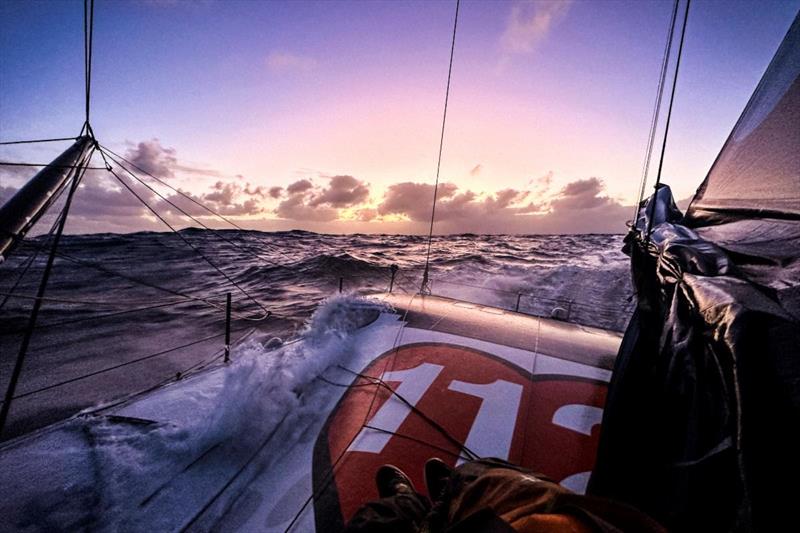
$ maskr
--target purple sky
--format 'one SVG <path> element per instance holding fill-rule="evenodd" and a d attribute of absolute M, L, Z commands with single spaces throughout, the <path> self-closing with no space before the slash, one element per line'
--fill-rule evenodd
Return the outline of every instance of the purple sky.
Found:
<path fill-rule="evenodd" d="M 96 0 L 92 122 L 99 141 L 248 227 L 268 230 L 298 228 L 329 232 L 424 232 L 430 208 L 455 2 L 386 2 L 116 1 Z M 671 2 L 463 2 L 461 8 L 443 160 L 437 232 L 623 232 L 639 182 Z M 663 175 L 680 199 L 689 197 L 702 180 L 800 6 L 800 0 L 745 2 L 693 1 Z M 38 2 L 7 0 L 0 3 L 0 140 L 74 135 L 83 121 L 82 1 Z M 88 176 L 77 200 L 71 231 L 127 231 L 159 228 L 142 207 L 101 173 Z M 64 144 L 1 148 L 0 161 L 44 161 L 63 150 Z M 0 167 L 0 194 L 8 196 L 31 172 Z M 179 226 L 187 222 L 170 214 Z"/>

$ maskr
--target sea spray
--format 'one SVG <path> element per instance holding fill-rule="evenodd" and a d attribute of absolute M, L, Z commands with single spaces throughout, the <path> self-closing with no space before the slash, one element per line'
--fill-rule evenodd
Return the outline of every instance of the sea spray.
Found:
<path fill-rule="evenodd" d="M 328 369 L 348 362 L 354 332 L 389 308 L 378 301 L 350 295 L 336 295 L 322 303 L 307 322 L 300 335 L 277 349 L 266 349 L 256 339 L 234 349 L 232 362 L 154 392 L 163 395 L 163 418 L 183 422 L 162 422 L 129 416 L 78 415 L 38 438 L 27 439 L 4 454 L 18 469 L 19 495 L 26 503 L 7 508 L 0 503 L 1 524 L 11 524 L 15 529 L 46 530 L 56 523 L 60 529 L 112 531 L 153 528 L 169 530 L 187 509 L 174 508 L 161 516 L 151 510 L 166 484 L 173 483 L 192 468 L 204 468 L 195 461 L 214 450 L 224 461 L 203 478 L 216 487 L 222 487 L 258 447 L 279 431 L 275 444 L 278 451 L 286 452 L 296 441 L 310 437 L 306 433 L 310 424 L 325 412 L 319 408 L 329 392 L 313 386 L 315 379 Z M 27 483 L 31 477 L 50 470 L 46 465 L 58 464 L 62 483 Z M 270 452 L 250 465 L 254 471 L 268 468 L 278 454 Z M 172 491 L 192 501 L 194 486 L 179 487 Z M 224 512 L 228 499 L 220 500 L 220 512 Z M 169 412 L 173 405 L 179 405 L 182 413 Z M 135 411 L 137 399 L 128 407 Z M 148 513 L 142 512 L 146 501 Z"/>
<path fill-rule="evenodd" d="M 275 350 L 268 350 L 258 341 L 248 342 L 235 351 L 233 363 L 226 369 L 224 382 L 215 399 L 216 406 L 212 421 L 199 421 L 198 434 L 203 434 L 202 446 L 233 438 L 257 438 L 269 432 L 290 412 L 295 419 L 300 419 L 308 412 L 315 413 L 315 407 L 302 394 L 312 382 L 329 368 L 338 364 L 346 364 L 349 353 L 352 333 L 376 318 L 380 312 L 389 310 L 386 305 L 375 300 L 349 295 L 337 295 L 329 298 L 320 305 L 308 321 L 297 339 Z"/>

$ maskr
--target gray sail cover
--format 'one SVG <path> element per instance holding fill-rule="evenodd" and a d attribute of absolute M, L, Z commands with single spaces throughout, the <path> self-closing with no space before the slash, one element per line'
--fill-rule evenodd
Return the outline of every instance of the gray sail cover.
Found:
<path fill-rule="evenodd" d="M 800 478 L 800 17 L 799 13 L 684 217 L 676 207 L 668 187 L 663 186 L 640 207 L 640 216 L 626 239 L 625 251 L 631 256 L 633 280 L 637 291 L 637 310 L 628 327 L 615 366 L 604 415 L 597 461 L 588 492 L 624 501 L 642 509 L 674 531 L 778 531 L 796 528 Z"/>

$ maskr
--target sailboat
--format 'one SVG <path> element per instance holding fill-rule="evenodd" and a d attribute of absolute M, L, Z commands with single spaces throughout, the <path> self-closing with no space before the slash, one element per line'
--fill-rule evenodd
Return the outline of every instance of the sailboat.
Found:
<path fill-rule="evenodd" d="M 378 496 L 371 477 L 382 463 L 398 465 L 421 487 L 423 462 L 435 456 L 454 466 L 479 457 L 499 457 L 536 470 L 574 491 L 607 496 L 636 505 L 673 529 L 758 530 L 787 519 L 792 493 L 779 493 L 764 469 L 798 474 L 800 303 L 798 260 L 800 253 L 800 19 L 798 15 L 687 213 L 680 214 L 664 184 L 640 205 L 627 240 L 637 292 L 637 310 L 625 334 L 568 322 L 566 309 L 556 304 L 550 316 L 537 316 L 435 295 L 425 274 L 420 290 L 409 294 L 390 289 L 363 301 L 339 301 L 325 318 L 338 320 L 348 340 L 335 359 L 302 361 L 313 380 L 298 381 L 291 344 L 275 351 L 269 375 L 289 386 L 277 391 L 272 382 L 250 383 L 261 376 L 247 366 L 216 366 L 164 386 L 102 405 L 81 415 L 1 444 L 0 484 L 12 488 L 0 505 L 8 529 L 39 525 L 31 513 L 45 513 L 50 527 L 163 531 L 339 531 L 360 505 Z M 136 465 L 138 445 L 155 434 L 199 432 L 208 419 L 218 429 L 179 448 L 178 461 L 149 470 L 147 476 L 127 481 L 123 470 L 112 478 L 124 488 L 126 516 L 104 515 L 102 494 L 84 506 L 90 515 L 71 512 L 70 489 L 74 472 L 123 465 L 75 441 L 75 424 L 95 424 L 91 439 L 117 439 L 120 426 L 133 438 L 129 460 Z M 89 125 L 88 121 L 73 146 L 37 175 L 0 210 L 1 254 L 9 252 L 61 192 L 71 197 L 97 143 Z M 251 401 L 219 411 L 219 403 L 197 401 L 198 396 L 224 394 L 232 387 L 251 387 Z M 254 422 L 255 409 L 266 403 L 285 405 L 276 419 Z M 75 445 L 77 451 L 59 466 L 47 464 L 48 450 Z M 301 337 L 296 341 L 313 347 L 330 339 Z M 59 236 L 63 228 L 63 217 L 54 228 Z"/>

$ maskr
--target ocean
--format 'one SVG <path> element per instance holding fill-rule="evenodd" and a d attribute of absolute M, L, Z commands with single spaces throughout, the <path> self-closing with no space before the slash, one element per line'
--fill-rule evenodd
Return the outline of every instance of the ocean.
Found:
<path fill-rule="evenodd" d="M 190 229 L 175 233 L 64 235 L 17 389 L 4 439 L 27 433 L 92 406 L 156 387 L 220 359 L 224 345 L 226 293 L 232 295 L 232 341 L 244 335 L 266 347 L 280 346 L 309 328 L 309 319 L 322 301 L 341 292 L 361 296 L 390 289 L 392 265 L 398 266 L 392 290 L 411 295 L 419 290 L 427 247 L 427 237 L 384 235 L 323 235 L 306 232 L 215 231 Z M 632 311 L 628 258 L 622 253 L 622 235 L 465 235 L 435 236 L 431 247 L 430 276 L 432 293 L 546 317 L 556 312 L 571 322 L 621 331 Z M 5 391 L 47 256 L 45 236 L 27 240 L 0 268 L 0 388 Z M 319 319 L 312 327 L 326 328 Z"/>

